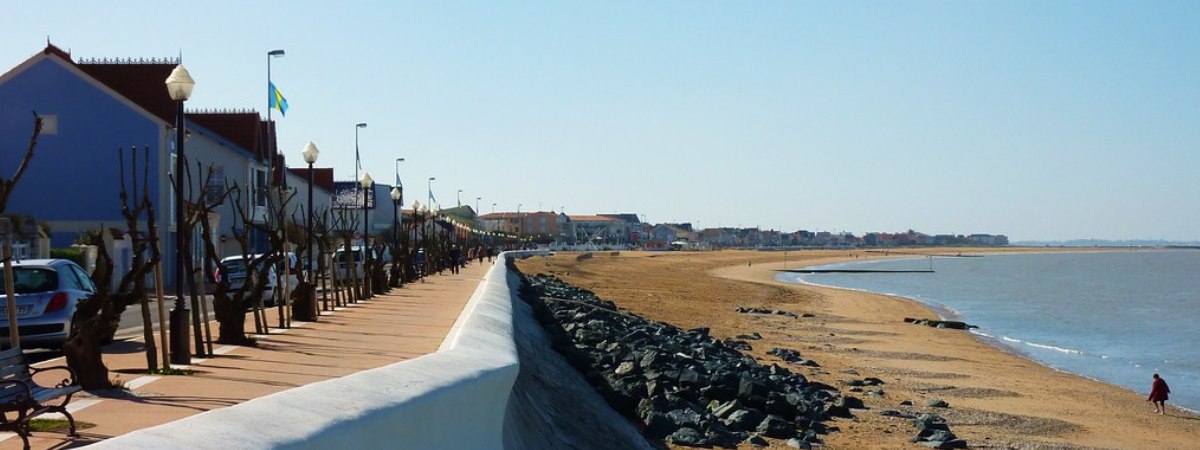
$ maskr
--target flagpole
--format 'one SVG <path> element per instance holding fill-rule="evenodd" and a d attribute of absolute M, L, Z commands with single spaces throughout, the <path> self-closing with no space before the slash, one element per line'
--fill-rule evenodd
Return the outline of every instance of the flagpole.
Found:
<path fill-rule="evenodd" d="M 285 56 L 285 51 L 281 49 L 276 49 L 267 52 L 268 105 L 266 156 L 267 178 L 267 192 L 259 195 L 269 195 L 270 189 L 273 183 L 273 161 L 275 153 L 275 128 L 273 123 L 272 114 L 276 95 L 272 88 L 271 67 L 271 62 L 273 58 Z M 268 227 L 271 223 L 271 214 L 266 215 Z"/>

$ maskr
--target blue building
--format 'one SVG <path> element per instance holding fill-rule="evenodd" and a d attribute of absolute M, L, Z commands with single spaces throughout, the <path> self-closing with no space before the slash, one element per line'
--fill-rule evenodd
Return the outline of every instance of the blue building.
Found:
<path fill-rule="evenodd" d="M 149 164 L 148 192 L 155 206 L 163 255 L 176 255 L 173 193 L 169 173 L 173 170 L 176 104 L 169 98 L 164 82 L 179 61 L 169 60 L 125 60 L 73 61 L 69 54 L 50 44 L 45 49 L 0 76 L 0 170 L 10 177 L 27 145 L 35 113 L 45 121 L 29 168 L 11 195 L 6 213 L 28 215 L 50 224 L 52 247 L 69 247 L 84 230 L 124 226 L 119 195 L 121 183 L 118 149 L 138 147 L 140 185 L 142 164 Z M 264 204 L 269 179 L 287 177 L 291 186 L 303 186 L 304 180 L 282 169 L 282 158 L 276 157 L 278 168 L 266 164 L 274 141 L 273 124 L 264 122 L 256 111 L 188 112 L 186 116 L 187 154 L 194 172 L 196 163 L 217 169 L 220 177 L 209 186 L 200 186 L 203 177 L 193 173 L 197 190 L 235 184 L 242 188 L 241 200 L 257 222 L 266 220 Z M 218 231 L 212 236 L 196 236 L 213 240 L 224 255 L 241 252 L 231 240 L 221 238 L 234 228 L 233 205 L 228 202 L 210 219 Z M 171 275 L 177 259 L 164 256 L 164 274 Z M 328 204 L 328 192 L 321 188 L 317 195 Z M 133 179 L 126 166 L 127 186 Z M 142 161 L 143 149 L 148 149 L 148 160 Z M 254 246 L 262 250 L 261 238 Z"/>

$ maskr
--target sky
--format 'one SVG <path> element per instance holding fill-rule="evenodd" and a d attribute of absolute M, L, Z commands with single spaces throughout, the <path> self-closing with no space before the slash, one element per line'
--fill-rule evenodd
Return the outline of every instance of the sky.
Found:
<path fill-rule="evenodd" d="M 277 118 L 279 147 L 295 165 L 309 140 L 322 150 L 318 166 L 334 167 L 338 180 L 354 179 L 355 123 L 369 123 L 357 133 L 364 167 L 379 183 L 393 183 L 398 157 L 407 201 L 425 201 L 429 185 L 444 208 L 461 202 L 486 212 L 550 210 L 571 214 L 636 213 L 651 222 L 689 222 L 696 226 L 854 232 L 915 230 L 933 234 L 997 233 L 1015 240 L 1106 239 L 1200 240 L 1200 1 L 828 2 L 681 2 L 671 1 L 473 2 L 331 1 L 91 2 L 11 2 L 0 19 L 0 73 L 43 49 L 47 39 L 77 57 L 182 57 L 197 84 L 187 108 L 256 109 L 266 115 L 266 52 L 278 48 L 287 54 L 272 61 L 272 79 L 291 104 L 286 117 Z"/>

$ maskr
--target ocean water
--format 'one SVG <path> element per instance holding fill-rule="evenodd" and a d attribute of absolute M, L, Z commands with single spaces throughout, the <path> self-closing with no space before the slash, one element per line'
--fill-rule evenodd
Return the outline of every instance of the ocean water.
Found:
<path fill-rule="evenodd" d="M 963 320 L 980 328 L 973 331 L 986 340 L 1017 351 L 1048 366 L 1129 388 L 1144 395 L 1149 391 L 1152 373 L 1160 373 L 1173 390 L 1168 403 L 1200 412 L 1200 250 L 1141 250 L 1112 252 L 1000 255 L 977 257 L 933 257 L 933 273 L 881 273 L 779 274 L 779 280 L 849 288 L 908 297 L 929 305 L 947 319 Z M 889 270 L 918 270 L 930 268 L 928 258 L 847 263 L 820 267 Z"/>

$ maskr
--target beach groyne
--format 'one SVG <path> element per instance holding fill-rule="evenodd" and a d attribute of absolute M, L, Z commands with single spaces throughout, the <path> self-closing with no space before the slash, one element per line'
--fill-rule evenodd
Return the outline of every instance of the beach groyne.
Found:
<path fill-rule="evenodd" d="M 577 398 L 587 398 L 590 389 L 579 380 L 539 380 L 529 371 L 542 368 L 521 362 L 522 357 L 538 362 L 553 361 L 554 353 L 538 334 L 540 329 L 518 297 L 520 276 L 506 267 L 509 259 L 534 255 L 541 252 L 511 252 L 502 254 L 479 285 L 437 353 L 340 378 L 315 383 L 102 441 L 92 446 L 101 449 L 153 448 L 238 449 L 314 449 L 361 448 L 414 449 L 460 448 L 482 449 L 533 448 L 548 438 L 585 443 L 620 437 L 620 433 L 637 433 L 625 423 L 602 415 L 581 421 L 578 414 L 603 408 L 578 408 Z M 553 425 L 573 417 L 579 423 L 588 423 L 593 435 L 570 436 Z M 596 427 L 596 420 L 613 423 L 613 427 Z M 520 377 L 522 364 L 529 366 L 524 377 Z M 603 402 L 593 391 L 591 400 Z M 519 352 L 518 342 L 523 342 L 526 348 Z"/>

